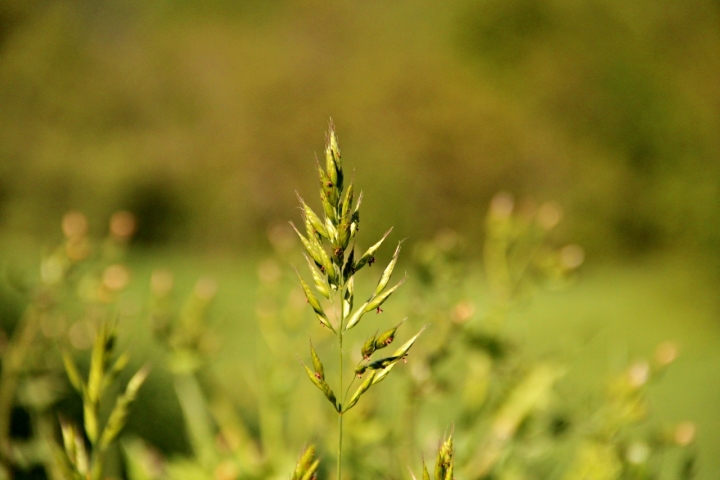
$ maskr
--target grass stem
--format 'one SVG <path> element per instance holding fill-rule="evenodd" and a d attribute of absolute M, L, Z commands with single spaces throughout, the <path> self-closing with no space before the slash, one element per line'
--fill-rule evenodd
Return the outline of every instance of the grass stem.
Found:
<path fill-rule="evenodd" d="M 342 305 L 343 297 L 344 293 L 341 287 L 340 292 L 341 305 L 340 310 L 340 320 L 338 324 L 339 354 L 339 389 L 338 391 L 341 395 L 343 391 L 343 341 L 344 319 L 344 309 Z M 342 451 L 343 429 L 343 413 L 344 405 L 341 403 L 338 414 L 338 448 L 337 471 L 337 480 L 341 480 L 342 470 Z M 341 397 L 341 402 L 344 402 L 345 398 Z"/>

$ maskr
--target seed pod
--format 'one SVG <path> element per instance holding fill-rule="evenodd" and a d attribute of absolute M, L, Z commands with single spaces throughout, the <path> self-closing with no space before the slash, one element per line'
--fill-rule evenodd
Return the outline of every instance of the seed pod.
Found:
<path fill-rule="evenodd" d="M 414 336 L 400 347 L 393 353 L 393 356 L 403 357 L 406 355 L 417 339 L 424 331 L 427 327 L 427 325 L 422 327 L 422 329 Z"/>
<path fill-rule="evenodd" d="M 372 385 L 376 372 L 372 371 L 367 376 L 352 396 L 343 410 L 345 412 L 352 408 L 358 401 L 361 395 L 367 391 Z"/>
<path fill-rule="evenodd" d="M 322 260 L 320 253 L 315 247 L 316 243 L 313 242 L 301 234 L 292 222 L 289 222 L 293 229 L 296 233 L 300 239 L 306 251 L 315 262 L 319 265 L 323 265 Z"/>
<path fill-rule="evenodd" d="M 324 393 L 326 397 L 333 405 L 336 410 L 336 411 L 340 412 L 340 407 L 337 402 L 336 398 L 333 392 L 327 384 L 328 383 L 324 383 L 323 393 Z"/>
<path fill-rule="evenodd" d="M 329 177 L 333 178 L 332 174 L 330 173 L 331 169 L 334 170 L 337 178 L 333 181 L 337 186 L 338 190 L 342 192 L 343 186 L 343 176 L 341 156 L 334 128 L 331 124 L 326 143 L 326 163 Z"/>
<path fill-rule="evenodd" d="M 316 459 L 301 478 L 300 480 L 312 480 L 316 479 L 316 472 L 319 465 L 320 461 L 319 459 Z"/>
<path fill-rule="evenodd" d="M 402 324 L 406 320 L 404 320 L 396 326 L 386 331 L 376 338 L 374 348 L 378 350 L 386 347 L 392 343 L 394 339 L 395 334 L 397 330 Z"/>
<path fill-rule="evenodd" d="M 397 261 L 399 254 L 402 242 L 401 240 L 396 249 L 391 260 L 385 269 L 379 281 L 375 291 L 375 295 L 379 295 L 388 284 Z"/>
<path fill-rule="evenodd" d="M 423 457 L 422 461 L 423 467 L 423 480 L 430 480 L 430 475 L 429 473 Z"/>
<path fill-rule="evenodd" d="M 369 248 L 358 261 L 355 267 L 356 272 L 361 269 L 370 259 L 374 257 L 375 253 L 379 248 L 392 230 L 392 228 L 390 228 L 377 243 Z"/>
<path fill-rule="evenodd" d="M 336 228 L 333 224 L 329 217 L 325 216 L 325 224 L 326 230 L 328 234 L 328 238 L 332 244 L 336 244 L 337 243 L 338 233 Z"/>
<path fill-rule="evenodd" d="M 87 397 L 91 404 L 97 404 L 102 394 L 102 388 L 105 364 L 106 360 L 114 342 L 114 334 L 110 330 L 108 323 L 104 322 L 96 335 L 91 356 L 90 369 L 87 385 Z M 90 435 L 96 432 L 87 432 Z M 97 438 L 92 438 L 93 443 Z M 96 428 L 91 427 L 94 431 Z"/>
<path fill-rule="evenodd" d="M 329 256 L 317 239 L 313 239 L 313 245 L 317 252 L 320 259 L 319 263 L 324 269 L 327 276 L 330 284 L 337 283 L 337 274 L 333 264 L 331 261 Z"/>
<path fill-rule="evenodd" d="M 361 205 L 363 198 L 363 192 L 361 191 L 354 209 L 354 213 L 359 213 L 359 209 Z"/>
<path fill-rule="evenodd" d="M 335 161 L 333 153 L 329 145 L 325 148 L 326 166 L 326 172 L 328 177 L 333 185 L 338 185 L 338 170 Z"/>
<path fill-rule="evenodd" d="M 366 302 L 358 308 L 352 315 L 348 320 L 344 332 L 352 328 L 359 322 L 361 318 L 366 312 L 366 308 L 369 302 Z"/>
<path fill-rule="evenodd" d="M 306 203 L 299 194 L 296 194 L 302 206 L 304 215 L 315 230 L 318 233 L 325 238 L 329 238 L 328 234 L 322 221 L 319 217 Z"/>
<path fill-rule="evenodd" d="M 316 237 L 311 237 L 308 242 L 312 251 L 308 252 L 313 259 L 324 271 L 328 278 L 328 282 L 332 286 L 333 284 L 337 285 L 337 273 L 326 251 Z"/>
<path fill-rule="evenodd" d="M 109 386 L 113 384 L 119 375 L 129 362 L 130 356 L 126 351 L 117 358 L 112 367 L 109 371 L 107 371 L 103 379 L 101 391 L 105 391 Z"/>
<path fill-rule="evenodd" d="M 350 237 L 353 239 L 359 229 L 359 225 L 360 217 L 359 207 L 362 201 L 363 196 L 362 192 L 361 192 L 354 210 L 352 215 L 350 219 Z"/>
<path fill-rule="evenodd" d="M 61 433 L 66 454 L 72 463 L 75 463 L 76 453 L 75 434 L 75 430 L 72 424 L 63 418 L 60 418 Z"/>
<path fill-rule="evenodd" d="M 313 371 L 303 363 L 303 367 L 304 367 L 309 379 L 310 379 L 313 384 L 322 391 L 324 392 L 325 383 L 324 380 L 319 379 Z"/>
<path fill-rule="evenodd" d="M 334 183 L 330 181 L 330 179 L 327 174 L 322 168 L 318 160 L 317 156 L 315 156 L 315 160 L 316 166 L 318 172 L 321 190 L 328 188 L 329 183 L 331 187 Z"/>
<path fill-rule="evenodd" d="M 67 351 L 63 351 L 62 355 L 65 368 L 69 380 L 74 389 L 82 394 L 85 391 L 86 387 L 82 379 L 78 369 L 71 355 Z"/>
<path fill-rule="evenodd" d="M 334 125 L 331 120 L 329 127 L 329 131 L 328 146 L 333 154 L 334 160 L 337 167 L 340 171 L 342 169 L 341 158 L 341 154 L 339 148 L 337 137 L 335 130 Z"/>
<path fill-rule="evenodd" d="M 451 457 L 450 463 L 446 470 L 444 480 L 453 480 L 454 461 L 453 461 Z"/>
<path fill-rule="evenodd" d="M 367 304 L 365 308 L 366 313 L 376 309 L 382 305 L 406 280 L 407 276 L 399 282 L 393 287 L 377 296 L 372 298 Z"/>
<path fill-rule="evenodd" d="M 333 245 L 332 257 L 334 264 L 338 266 L 338 271 L 340 271 L 343 264 L 344 253 L 344 249 L 337 245 L 335 245 L 334 247 Z"/>
<path fill-rule="evenodd" d="M 436 480 L 452 480 L 454 459 L 453 458 L 453 445 L 452 432 L 444 441 L 440 447 L 437 455 L 434 475 Z"/>
<path fill-rule="evenodd" d="M 444 480 L 444 475 L 443 460 L 441 452 L 439 452 L 436 458 L 436 462 L 434 472 L 434 479 L 437 480 Z"/>
<path fill-rule="evenodd" d="M 355 370 L 355 374 L 359 377 L 363 375 L 366 371 L 368 367 L 368 365 L 367 364 L 359 363 Z"/>
<path fill-rule="evenodd" d="M 326 316 L 319 302 L 308 285 L 304 281 L 296 269 L 296 273 L 298 277 L 308 302 L 315 312 L 315 313 L 324 317 Z"/>
<path fill-rule="evenodd" d="M 342 271 L 343 278 L 346 282 L 355 273 L 354 256 L 354 247 L 348 256 Z"/>
<path fill-rule="evenodd" d="M 117 398 L 115 406 L 111 412 L 101 436 L 98 447 L 99 451 L 104 451 L 110 444 L 120 433 L 125 426 L 130 405 L 135 399 L 140 388 L 144 382 L 148 375 L 150 370 L 148 366 L 144 366 L 137 372 L 133 376 L 128 383 L 124 393 Z"/>
<path fill-rule="evenodd" d="M 329 328 L 334 332 L 334 329 L 327 318 L 319 302 L 308 285 L 305 283 L 297 270 L 295 271 L 298 277 L 307 300 L 310 305 L 313 309 L 320 322 L 325 326 Z"/>
<path fill-rule="evenodd" d="M 329 287 L 325 278 L 316 267 L 316 264 L 313 263 L 307 255 L 303 254 L 307 262 L 313 278 L 317 291 L 326 298 L 330 300 L 330 294 Z"/>
<path fill-rule="evenodd" d="M 376 338 L 377 332 L 371 336 L 364 344 L 361 349 L 361 354 L 363 358 L 367 360 L 374 353 L 376 349 Z"/>
<path fill-rule="evenodd" d="M 354 297 L 354 278 L 351 278 L 347 284 L 347 288 L 345 292 L 342 304 L 343 312 L 343 317 L 347 317 L 352 309 L 353 305 Z"/>
<path fill-rule="evenodd" d="M 315 445 L 308 445 L 301 453 L 296 465 L 292 480 L 303 480 L 308 473 L 312 476 L 315 472 L 319 463 L 317 460 L 314 460 L 315 452 Z"/>
<path fill-rule="evenodd" d="M 402 357 L 389 356 L 389 357 L 382 358 L 374 361 L 367 365 L 367 368 L 374 370 L 382 370 L 393 364 Z"/>
<path fill-rule="evenodd" d="M 79 431 L 75 431 L 76 457 L 76 464 L 75 464 L 77 471 L 81 474 L 81 478 L 87 478 L 90 470 L 90 454 L 87 449 L 82 433 Z"/>
<path fill-rule="evenodd" d="M 339 406 L 337 403 L 336 398 L 333 392 L 329 386 L 328 386 L 323 377 L 312 370 L 303 363 L 303 366 L 309 378 L 314 385 L 323 392 L 326 397 L 333 405 L 336 410 L 339 411 Z"/>
<path fill-rule="evenodd" d="M 375 376 L 373 383 L 378 383 L 384 379 L 390 372 L 396 363 L 407 355 L 410 349 L 414 343 L 421 334 L 425 330 L 426 326 L 424 326 L 418 333 L 399 348 L 395 351 L 391 357 L 394 360 L 380 372 Z"/>
<path fill-rule="evenodd" d="M 96 404 L 92 403 L 89 399 L 85 398 L 83 400 L 83 418 L 85 431 L 89 440 L 93 445 L 97 442 L 99 427 L 98 428 L 97 411 Z"/>
<path fill-rule="evenodd" d="M 341 219 L 346 220 L 350 215 L 350 211 L 352 207 L 353 198 L 354 192 L 354 188 L 352 182 L 348 187 L 342 201 L 341 206 Z"/>
<path fill-rule="evenodd" d="M 332 190 L 326 191 L 321 191 L 320 195 L 321 199 L 322 206 L 326 216 L 333 222 L 337 222 L 337 216 L 332 196 Z"/>
<path fill-rule="evenodd" d="M 313 346 L 312 342 L 310 342 L 312 360 L 316 375 L 322 381 L 324 381 L 324 368 Z"/>
<path fill-rule="evenodd" d="M 350 224 L 345 218 L 339 226 L 338 229 L 337 245 L 344 251 L 346 249 L 349 243 L 351 235 L 350 234 Z"/>

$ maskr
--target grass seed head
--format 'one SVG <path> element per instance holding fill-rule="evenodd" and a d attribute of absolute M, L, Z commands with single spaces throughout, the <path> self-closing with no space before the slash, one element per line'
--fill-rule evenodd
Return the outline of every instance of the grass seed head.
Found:
<path fill-rule="evenodd" d="M 391 344 L 393 341 L 398 328 L 401 326 L 404 320 L 396 326 L 384 332 L 379 336 L 377 338 L 374 346 L 376 351 L 377 350 L 384 348 Z"/>
<path fill-rule="evenodd" d="M 314 458 L 315 456 L 315 445 L 308 445 L 301 453 L 296 464 L 296 467 L 291 480 L 307 480 L 315 478 L 316 472 L 319 465 L 319 460 Z"/>
<path fill-rule="evenodd" d="M 376 374 L 376 371 L 371 371 L 365 378 L 363 382 L 354 393 L 348 402 L 343 411 L 345 412 L 352 408 L 358 401 L 363 394 L 373 385 L 373 381 Z"/>
<path fill-rule="evenodd" d="M 385 288 L 389 282 L 395 266 L 397 262 L 402 242 L 400 242 L 396 248 L 396 249 L 391 260 L 383 272 L 377 286 L 374 294 L 379 295 Z"/>
<path fill-rule="evenodd" d="M 346 281 L 351 280 L 355 272 L 354 253 L 354 246 L 350 251 L 350 252 L 344 265 L 342 271 L 343 280 Z"/>
<path fill-rule="evenodd" d="M 341 218 L 344 220 L 352 220 L 347 216 L 351 216 L 351 211 L 353 204 L 354 191 L 354 187 L 352 182 L 348 187 L 342 200 L 341 207 Z"/>
<path fill-rule="evenodd" d="M 316 377 L 321 381 L 324 381 L 324 367 L 317 354 L 311 341 L 310 343 L 311 351 L 311 355 Z"/>
<path fill-rule="evenodd" d="M 329 286 L 326 279 L 318 269 L 317 267 L 305 253 L 303 254 L 306 260 L 315 284 L 316 290 L 327 299 L 330 299 L 330 293 Z"/>
<path fill-rule="evenodd" d="M 407 275 L 399 282 L 394 286 L 388 290 L 380 294 L 375 297 L 369 302 L 365 308 L 366 313 L 379 308 L 407 279 Z"/>
<path fill-rule="evenodd" d="M 316 248 L 314 244 L 307 238 L 301 234 L 292 222 L 289 223 L 300 239 L 303 246 L 308 255 L 319 265 L 323 266 L 322 258 L 320 252 Z"/>
<path fill-rule="evenodd" d="M 440 446 L 436 460 L 436 462 L 434 474 L 435 480 L 452 480 L 453 476 L 454 456 L 452 432 L 443 442 Z"/>
<path fill-rule="evenodd" d="M 376 348 L 376 343 L 377 345 L 376 338 L 377 332 L 370 337 L 363 345 L 361 349 L 361 354 L 363 359 L 367 360 L 375 352 Z"/>
<path fill-rule="evenodd" d="M 422 463 L 423 470 L 423 474 L 422 476 L 423 480 L 430 480 L 430 475 L 425 462 L 424 458 L 423 456 Z"/>
<path fill-rule="evenodd" d="M 334 329 L 330 323 L 321 306 L 319 302 L 308 285 L 304 282 L 300 276 L 299 272 L 296 271 L 298 277 L 307 300 L 313 309 L 320 322 L 325 326 L 329 328 L 334 331 Z"/>
<path fill-rule="evenodd" d="M 373 258 L 374 262 L 374 256 L 377 251 L 387 237 L 392 231 L 392 226 L 383 236 L 379 241 L 368 249 L 362 256 L 358 261 L 355 267 L 355 270 L 358 271 Z"/>
<path fill-rule="evenodd" d="M 324 223 L 319 217 L 307 204 L 298 193 L 297 195 L 298 199 L 301 203 L 304 215 L 307 220 L 315 231 L 323 237 L 329 238 L 328 233 L 325 227 Z"/>

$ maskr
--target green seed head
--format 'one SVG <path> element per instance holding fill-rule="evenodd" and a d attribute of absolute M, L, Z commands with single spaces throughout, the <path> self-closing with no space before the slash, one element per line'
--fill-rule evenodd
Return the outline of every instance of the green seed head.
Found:
<path fill-rule="evenodd" d="M 314 294 L 310 288 L 304 281 L 296 269 L 296 274 L 297 274 L 303 290 L 305 294 L 307 300 L 310 305 L 318 316 L 324 318 L 327 322 L 327 318 L 317 298 Z"/>
<path fill-rule="evenodd" d="M 314 371 L 307 366 L 308 365 L 302 364 L 309 378 L 314 385 L 321 390 L 324 391 L 325 387 L 325 383 L 323 379 L 319 378 Z"/>
<path fill-rule="evenodd" d="M 304 256 L 307 262 L 313 278 L 315 285 L 317 291 L 326 298 L 330 300 L 330 290 L 324 275 L 319 271 L 316 265 L 310 259 L 305 253 Z"/>
<path fill-rule="evenodd" d="M 323 190 L 320 194 L 324 213 L 333 223 L 337 222 L 337 217 L 336 213 L 335 208 L 332 201 L 332 190 L 328 191 Z"/>
<path fill-rule="evenodd" d="M 401 326 L 404 320 L 396 326 L 384 332 L 379 336 L 377 338 L 374 346 L 376 350 L 378 350 L 386 347 L 392 343 L 394 339 L 397 329 Z"/>
<path fill-rule="evenodd" d="M 369 302 L 365 308 L 365 313 L 378 309 L 403 283 L 408 279 L 405 276 L 400 282 L 388 290 L 380 294 L 375 297 Z"/>
<path fill-rule="evenodd" d="M 366 377 L 363 382 L 358 388 L 352 396 L 343 411 L 343 412 L 347 411 L 353 407 L 358 401 L 362 394 L 364 393 L 372 386 L 374 377 L 376 372 L 372 371 Z"/>
<path fill-rule="evenodd" d="M 319 459 L 315 459 L 315 449 L 314 445 L 310 445 L 302 451 L 298 460 L 291 480 L 310 480 L 316 478 L 316 474 L 319 464 Z"/>
<path fill-rule="evenodd" d="M 376 349 L 376 337 L 377 331 L 376 334 L 372 335 L 364 344 L 361 349 L 361 354 L 364 359 L 369 359 Z"/>
<path fill-rule="evenodd" d="M 450 433 L 440 446 L 436 460 L 435 470 L 434 475 L 436 480 L 452 480 L 453 477 L 454 461 L 453 442 L 452 433 Z"/>
<path fill-rule="evenodd" d="M 306 203 L 298 193 L 297 195 L 298 199 L 301 203 L 303 211 L 303 214 L 306 220 L 310 225 L 317 233 L 326 238 L 329 238 L 327 231 L 323 222 L 320 218 Z"/>
<path fill-rule="evenodd" d="M 343 278 L 346 282 L 353 276 L 355 272 L 354 257 L 354 247 L 348 256 L 342 271 Z"/>
<path fill-rule="evenodd" d="M 379 295 L 385 288 L 389 282 L 398 259 L 399 254 L 402 242 L 400 242 L 397 247 L 391 260 L 383 272 L 377 286 L 375 291 L 375 295 Z"/>
<path fill-rule="evenodd" d="M 422 459 L 423 469 L 423 480 L 430 480 L 430 475 L 427 468 L 424 458 Z"/>
<path fill-rule="evenodd" d="M 377 243 L 370 247 L 363 255 L 356 264 L 355 269 L 357 271 L 359 270 L 367 263 L 372 259 L 374 259 L 375 254 L 392 230 L 392 228 L 390 228 Z"/>
<path fill-rule="evenodd" d="M 346 219 L 350 220 L 352 215 L 351 212 L 353 202 L 354 190 L 353 184 L 351 183 L 345 193 L 341 206 L 341 217 L 344 221 Z"/>
<path fill-rule="evenodd" d="M 313 366 L 315 370 L 315 375 L 319 380 L 324 381 L 324 367 L 317 354 L 311 341 L 310 343 L 312 362 L 313 362 Z"/>
<path fill-rule="evenodd" d="M 319 265 L 322 265 L 322 258 L 320 252 L 315 248 L 315 243 L 301 234 L 292 222 L 290 224 L 300 239 L 303 246 L 308 255 Z"/>

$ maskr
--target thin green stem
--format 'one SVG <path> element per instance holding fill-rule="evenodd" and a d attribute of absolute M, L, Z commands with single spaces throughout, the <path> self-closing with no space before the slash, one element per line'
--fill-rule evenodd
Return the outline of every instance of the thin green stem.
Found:
<path fill-rule="evenodd" d="M 343 406 L 341 403 L 340 408 L 340 412 L 338 412 L 338 449 L 337 472 L 337 480 L 341 480 L 342 464 L 342 451 L 343 429 Z M 338 334 L 339 342 L 339 383 L 340 387 L 339 392 L 343 391 L 343 377 L 342 373 L 343 365 L 343 356 L 342 345 L 343 335 L 341 329 Z M 341 321 L 343 316 L 341 310 Z"/>
<path fill-rule="evenodd" d="M 343 389 L 343 335 L 345 315 L 343 304 L 345 290 L 344 286 L 339 289 L 340 295 L 340 320 L 338 323 L 339 359 L 339 394 L 342 395 Z M 344 406 L 341 402 L 338 415 L 338 447 L 337 470 L 337 480 L 341 480 L 342 470 L 342 451 L 343 429 L 343 410 Z M 342 398 L 342 402 L 344 402 L 345 398 Z"/>

